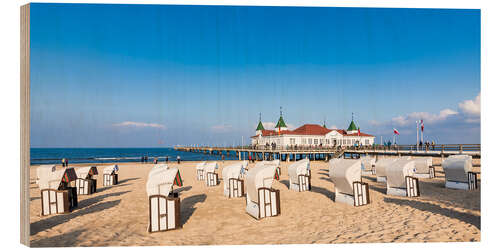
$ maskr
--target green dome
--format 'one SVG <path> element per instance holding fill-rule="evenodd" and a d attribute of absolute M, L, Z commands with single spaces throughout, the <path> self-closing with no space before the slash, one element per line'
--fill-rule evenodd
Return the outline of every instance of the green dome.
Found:
<path fill-rule="evenodd" d="M 256 131 L 263 130 L 265 130 L 261 121 L 259 121 L 259 123 L 256 129 Z"/>
<path fill-rule="evenodd" d="M 287 127 L 282 116 L 280 116 L 280 118 L 278 122 L 275 127 L 276 128 Z"/>
<path fill-rule="evenodd" d="M 354 122 L 355 121 L 351 121 L 351 122 L 347 130 L 348 131 L 353 131 L 358 130 Z"/>

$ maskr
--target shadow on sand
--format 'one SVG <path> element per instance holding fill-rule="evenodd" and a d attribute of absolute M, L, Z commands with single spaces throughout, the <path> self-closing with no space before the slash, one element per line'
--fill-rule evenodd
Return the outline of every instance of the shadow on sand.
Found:
<path fill-rule="evenodd" d="M 192 215 L 196 209 L 194 206 L 198 203 L 202 203 L 206 200 L 207 196 L 206 194 L 197 194 L 199 195 L 194 195 L 181 200 L 181 225 L 184 225 L 189 219 Z"/>
<path fill-rule="evenodd" d="M 318 193 L 323 195 L 334 202 L 335 202 L 335 196 L 333 191 L 322 187 L 312 186 L 310 191 L 313 192 Z"/>
<path fill-rule="evenodd" d="M 103 202 L 98 204 L 80 209 L 67 214 L 54 215 L 54 216 L 35 222 L 30 224 L 30 235 L 34 235 L 40 232 L 51 228 L 66 222 L 77 217 L 89 214 L 111 208 L 119 204 L 122 200 L 115 200 L 113 201 Z"/>
<path fill-rule="evenodd" d="M 289 189 L 290 188 L 289 185 L 289 180 L 280 180 L 279 182 L 284 185 Z"/>
<path fill-rule="evenodd" d="M 393 198 L 385 197 L 383 202 L 393 203 L 399 205 L 405 205 L 422 211 L 426 211 L 456 219 L 475 226 L 476 228 L 480 229 L 481 217 L 479 216 L 461 212 L 451 209 L 447 208 L 443 208 L 438 205 L 433 204 L 416 200 L 397 199 Z"/>
<path fill-rule="evenodd" d="M 86 230 L 77 230 L 62 234 L 61 234 L 51 237 L 49 237 L 30 242 L 30 246 L 33 247 L 67 247 L 76 245 L 78 241 L 78 237 Z"/>

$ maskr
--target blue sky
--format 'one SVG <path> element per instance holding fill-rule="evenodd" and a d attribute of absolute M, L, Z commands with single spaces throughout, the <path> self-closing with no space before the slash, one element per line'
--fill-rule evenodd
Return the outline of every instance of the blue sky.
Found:
<path fill-rule="evenodd" d="M 31 4 L 31 147 L 153 147 L 180 144 L 240 144 L 242 135 L 246 144 L 254 133 L 260 112 L 265 125 L 278 122 L 279 106 L 283 107 L 286 122 L 293 128 L 308 123 L 322 123 L 325 118 L 328 127 L 347 128 L 353 111 L 361 131 L 390 139 L 393 127 L 401 131 L 400 143 L 413 143 L 415 139 L 415 120 L 424 118 L 426 138 L 441 143 L 480 143 L 480 10 L 340 8 L 127 5 L 45 4 Z"/>

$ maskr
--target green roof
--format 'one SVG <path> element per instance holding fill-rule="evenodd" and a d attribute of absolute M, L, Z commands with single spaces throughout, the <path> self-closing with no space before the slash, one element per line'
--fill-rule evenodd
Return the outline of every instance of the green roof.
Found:
<path fill-rule="evenodd" d="M 351 122 L 347 130 L 348 131 L 358 130 L 354 122 L 355 121 L 351 121 Z"/>
<path fill-rule="evenodd" d="M 280 118 L 278 122 L 275 127 L 276 128 L 287 127 L 282 116 L 280 116 Z"/>
<path fill-rule="evenodd" d="M 256 131 L 263 130 L 265 130 L 261 121 L 259 121 L 259 123 L 256 129 Z"/>

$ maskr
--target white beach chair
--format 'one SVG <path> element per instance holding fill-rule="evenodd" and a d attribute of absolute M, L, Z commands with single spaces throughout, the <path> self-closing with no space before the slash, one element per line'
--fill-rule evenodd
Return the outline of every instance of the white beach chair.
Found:
<path fill-rule="evenodd" d="M 468 190 L 472 190 L 477 189 L 477 174 L 472 171 L 472 157 L 468 155 L 453 155 L 444 160 L 442 164 L 443 169 L 445 173 L 445 188 Z"/>
<path fill-rule="evenodd" d="M 97 167 L 95 166 L 87 166 L 89 167 L 84 167 L 76 168 L 75 172 L 76 172 L 77 177 L 76 182 L 77 194 L 80 195 L 87 195 L 92 194 L 96 192 L 97 180 L 92 178 L 94 175 L 98 175 Z"/>
<path fill-rule="evenodd" d="M 376 178 L 377 182 L 386 182 L 386 167 L 391 164 L 399 158 L 382 158 L 377 160 L 375 164 L 375 168 Z"/>
<path fill-rule="evenodd" d="M 180 228 L 180 201 L 179 194 L 173 191 L 173 185 L 182 186 L 182 181 L 180 175 L 180 171 L 176 168 L 166 168 L 164 167 L 152 169 L 148 175 L 146 186 L 149 204 L 149 216 L 148 233 L 171 230 Z"/>
<path fill-rule="evenodd" d="M 248 171 L 245 181 L 246 199 L 246 212 L 255 218 L 259 219 L 267 217 L 276 216 L 280 214 L 280 195 L 278 190 L 271 187 L 275 178 L 277 165 L 272 163 L 262 163 L 264 164 L 259 164 Z"/>
<path fill-rule="evenodd" d="M 218 163 L 216 162 L 212 162 L 204 165 L 205 184 L 210 187 L 213 186 L 215 186 L 219 184 L 218 175 L 216 172 L 216 169 L 218 169 Z"/>
<path fill-rule="evenodd" d="M 311 175 L 310 162 L 308 158 L 295 162 L 288 167 L 289 183 L 289 189 L 300 192 L 307 191 L 311 190 Z"/>
<path fill-rule="evenodd" d="M 244 194 L 244 179 L 240 178 L 245 168 L 245 162 L 241 162 L 228 166 L 224 167 L 222 170 L 222 177 L 224 184 L 224 188 L 223 192 L 224 196 L 231 198 L 234 197 L 242 197 Z"/>
<path fill-rule="evenodd" d="M 435 176 L 435 170 L 432 164 L 432 157 L 414 157 L 413 160 L 415 161 L 415 165 L 416 169 L 415 174 L 412 176 L 419 178 L 434 178 Z"/>
<path fill-rule="evenodd" d="M 385 172 L 386 170 L 387 180 L 386 182 L 387 186 L 387 194 L 390 195 L 414 197 L 420 196 L 419 183 L 417 178 L 413 176 L 416 170 L 416 165 L 414 160 L 405 158 L 406 159 L 399 159 L 393 162 L 386 167 Z"/>
<path fill-rule="evenodd" d="M 78 203 L 76 187 L 70 187 L 69 183 L 76 180 L 77 177 L 74 168 L 66 168 L 58 170 L 54 170 L 50 168 L 43 168 L 45 169 L 40 171 L 39 187 L 41 194 L 41 201 L 42 207 L 41 215 L 43 216 L 53 214 L 68 213 L 77 207 Z"/>
<path fill-rule="evenodd" d="M 119 167 L 118 169 L 118 165 L 112 165 L 104 167 L 103 171 L 103 186 L 109 186 L 116 185 L 118 182 L 118 174 L 117 174 Z"/>
<path fill-rule="evenodd" d="M 197 171 L 196 178 L 198 180 L 205 180 L 204 165 L 205 167 L 206 162 L 204 161 L 205 162 L 201 162 L 197 164 L 196 165 L 196 173 Z"/>
<path fill-rule="evenodd" d="M 39 182 L 40 176 L 44 174 L 42 173 L 49 172 L 54 172 L 56 169 L 56 165 L 40 165 L 37 169 L 37 173 L 36 184 L 40 183 Z"/>
<path fill-rule="evenodd" d="M 361 160 L 353 159 L 340 159 L 332 162 L 332 166 L 330 174 L 330 178 L 334 184 L 335 188 L 335 202 L 339 202 L 354 206 L 362 206 L 370 203 L 369 192 L 369 188 L 368 184 L 361 181 Z"/>
<path fill-rule="evenodd" d="M 366 156 L 360 158 L 361 162 L 362 172 L 360 173 L 364 174 L 375 175 L 375 167 L 376 159 L 372 157 L 368 156 Z"/>

